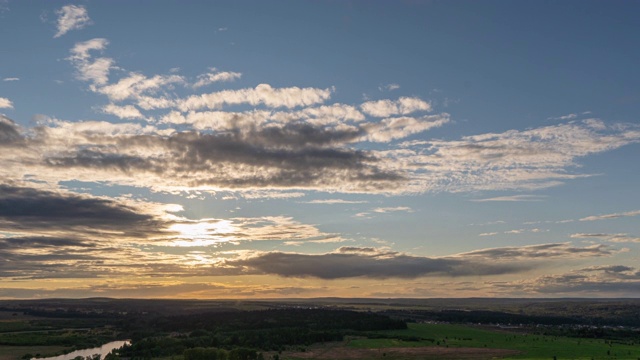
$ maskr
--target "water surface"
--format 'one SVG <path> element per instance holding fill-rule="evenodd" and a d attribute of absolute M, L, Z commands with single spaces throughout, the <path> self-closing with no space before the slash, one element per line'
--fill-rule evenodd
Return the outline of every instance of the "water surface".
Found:
<path fill-rule="evenodd" d="M 78 356 L 82 356 L 84 359 L 88 356 L 92 356 L 96 354 L 100 354 L 102 359 L 113 350 L 121 347 L 131 342 L 128 340 L 121 340 L 107 343 L 99 347 L 92 348 L 88 349 L 77 350 L 67 354 L 52 357 L 42 358 L 37 358 L 39 360 L 71 360 Z M 32 357 L 32 360 L 37 359 Z"/>

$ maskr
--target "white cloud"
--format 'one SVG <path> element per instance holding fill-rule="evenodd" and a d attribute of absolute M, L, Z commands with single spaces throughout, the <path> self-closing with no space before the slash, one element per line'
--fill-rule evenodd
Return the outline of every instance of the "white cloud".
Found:
<path fill-rule="evenodd" d="M 580 219 L 580 221 L 594 221 L 611 219 L 615 219 L 625 217 L 630 217 L 639 216 L 640 214 L 640 210 L 634 210 L 636 211 L 632 211 L 620 213 L 615 213 L 602 215 L 598 215 L 585 217 Z"/>
<path fill-rule="evenodd" d="M 399 206 L 397 207 L 381 207 L 372 209 L 368 211 L 355 214 L 354 217 L 362 218 L 367 219 L 371 219 L 372 213 L 384 214 L 388 213 L 401 212 L 411 213 L 415 211 L 412 208 L 404 206 Z"/>
<path fill-rule="evenodd" d="M 572 120 L 578 118 L 578 115 L 574 113 L 570 113 L 572 114 L 569 114 L 557 117 L 549 117 L 548 120 Z"/>
<path fill-rule="evenodd" d="M 76 43 L 71 50 L 72 55 L 71 60 L 88 60 L 90 56 L 89 51 L 100 51 L 104 50 L 109 43 L 107 39 L 101 38 L 95 38 L 90 40 L 82 42 Z"/>
<path fill-rule="evenodd" d="M 424 172 L 423 180 L 428 188 L 454 192 L 463 191 L 492 190 L 532 190 L 560 185 L 567 180 L 590 176 L 589 174 L 571 173 L 569 169 L 578 167 L 577 158 L 610 150 L 630 144 L 640 142 L 640 131 L 636 125 L 624 124 L 605 125 L 604 129 L 595 128 L 584 122 L 575 122 L 520 131 L 515 130 L 464 137 L 457 141 L 436 140 L 406 144 L 408 148 L 384 154 L 397 160 L 398 168 L 420 167 Z"/>
<path fill-rule="evenodd" d="M 306 202 L 304 203 L 313 204 L 355 204 L 368 203 L 368 201 L 355 201 L 351 200 L 335 199 L 321 199 L 319 200 L 314 200 Z"/>
<path fill-rule="evenodd" d="M 497 232 L 489 232 L 485 233 L 482 233 L 477 236 L 483 236 L 481 237 L 488 236 L 494 236 L 498 234 Z"/>
<path fill-rule="evenodd" d="M 227 82 L 235 80 L 240 78 L 242 74 L 237 72 L 218 72 L 215 68 L 210 70 L 214 72 L 202 74 L 198 76 L 198 81 L 192 85 L 194 89 L 197 88 L 208 85 L 218 82 Z"/>
<path fill-rule="evenodd" d="M 400 88 L 400 85 L 393 83 L 392 84 L 388 84 L 380 86 L 378 87 L 379 91 L 392 91 L 396 90 Z"/>
<path fill-rule="evenodd" d="M 510 196 L 503 196 L 490 198 L 480 199 L 473 199 L 470 201 L 479 202 L 524 202 L 537 201 L 541 201 L 546 198 L 546 196 L 540 195 L 512 195 Z"/>
<path fill-rule="evenodd" d="M 571 238 L 592 239 L 598 239 L 609 242 L 628 243 L 635 242 L 640 243 L 640 237 L 634 237 L 627 234 L 622 233 L 618 234 L 594 233 L 577 233 L 569 235 Z"/>
<path fill-rule="evenodd" d="M 6 98 L 0 97 L 0 108 L 8 108 L 12 109 L 13 107 L 13 102 Z"/>
<path fill-rule="evenodd" d="M 55 39 L 67 33 L 68 31 L 73 30 L 81 29 L 92 23 L 91 20 L 85 7 L 81 5 L 67 5 L 55 12 L 58 16 L 57 25 L 57 32 L 54 36 Z"/>
<path fill-rule="evenodd" d="M 400 206 L 398 207 L 381 207 L 373 209 L 372 211 L 376 213 L 381 213 L 400 212 L 413 212 L 413 210 L 409 207 L 404 206 Z"/>
<path fill-rule="evenodd" d="M 113 104 L 108 104 L 101 109 L 105 113 L 114 115 L 122 119 L 145 119 L 144 115 L 135 107 L 131 105 L 120 106 Z"/>
<path fill-rule="evenodd" d="M 74 65 L 78 71 L 77 76 L 78 80 L 89 81 L 96 85 L 103 85 L 107 83 L 109 73 L 114 63 L 113 59 L 102 57 L 91 60 L 90 51 L 101 51 L 105 49 L 108 44 L 108 40 L 101 38 L 95 38 L 84 42 L 76 43 L 71 52 L 72 55 L 69 59 Z"/>
<path fill-rule="evenodd" d="M 173 75 L 156 75 L 150 78 L 138 73 L 131 73 L 129 76 L 121 79 L 116 83 L 100 87 L 97 91 L 107 96 L 112 101 L 122 101 L 131 98 L 138 98 L 147 93 L 153 94 L 158 91 L 158 90 L 177 83 L 185 83 L 183 76 Z"/>
<path fill-rule="evenodd" d="M 236 90 L 226 90 L 207 94 L 195 95 L 177 101 L 176 104 L 179 109 L 183 111 L 206 109 L 218 109 L 226 105 L 232 105 L 247 104 L 255 106 L 262 105 L 273 108 L 283 107 L 290 108 L 301 106 L 307 106 L 321 103 L 330 98 L 331 93 L 331 89 L 305 88 L 294 87 L 284 88 L 274 88 L 267 84 L 259 84 L 255 88 L 251 88 Z"/>
<path fill-rule="evenodd" d="M 404 138 L 410 135 L 426 131 L 432 128 L 439 127 L 449 122 L 449 114 L 443 113 L 436 115 L 429 115 L 418 118 L 409 117 L 387 118 L 377 123 L 368 123 L 363 125 L 363 129 L 367 130 L 367 134 L 364 138 L 369 141 L 376 142 L 387 142 L 398 139 Z"/>
<path fill-rule="evenodd" d="M 15 81 L 19 81 L 20 79 L 16 77 L 6 77 L 8 78 L 4 78 L 3 81 L 8 81 L 6 82 Z"/>
<path fill-rule="evenodd" d="M 401 97 L 396 101 L 385 99 L 383 100 L 371 101 L 361 104 L 362 111 L 369 115 L 376 117 L 387 117 L 395 115 L 406 115 L 418 111 L 432 111 L 431 105 L 427 102 L 418 98 L 413 97 Z"/>

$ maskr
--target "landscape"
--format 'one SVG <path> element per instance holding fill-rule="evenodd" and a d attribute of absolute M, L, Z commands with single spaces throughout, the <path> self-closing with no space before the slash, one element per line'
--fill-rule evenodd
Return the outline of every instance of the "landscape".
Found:
<path fill-rule="evenodd" d="M 639 359 L 640 353 L 640 300 L 618 299 L 596 300 L 574 299 L 344 299 L 220 300 L 146 300 L 92 298 L 72 300 L 32 300 L 0 302 L 0 360 L 28 359 L 54 356 L 119 340 L 128 340 L 127 344 L 108 353 L 104 359 L 373 359 Z"/>
<path fill-rule="evenodd" d="M 400 359 L 640 359 L 640 41 L 640 0 L 513 1 L 509 0 L 167 0 L 141 1 L 75 0 L 0 0 L 0 360 Z"/>

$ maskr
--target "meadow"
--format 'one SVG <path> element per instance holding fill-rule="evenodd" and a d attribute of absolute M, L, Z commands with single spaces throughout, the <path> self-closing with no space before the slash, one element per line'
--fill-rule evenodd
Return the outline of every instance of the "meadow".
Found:
<path fill-rule="evenodd" d="M 400 330 L 380 332 L 380 335 L 390 336 L 389 338 L 371 339 L 354 339 L 349 342 L 348 347 L 363 349 L 419 347 L 478 348 L 514 350 L 520 352 L 516 355 L 509 355 L 506 359 L 555 359 L 640 359 L 640 342 L 627 341 L 626 343 L 601 339 L 577 338 L 544 335 L 518 332 L 465 325 L 441 324 L 409 324 L 407 330 Z M 391 338 L 398 335 L 424 339 L 417 341 L 408 341 Z"/>

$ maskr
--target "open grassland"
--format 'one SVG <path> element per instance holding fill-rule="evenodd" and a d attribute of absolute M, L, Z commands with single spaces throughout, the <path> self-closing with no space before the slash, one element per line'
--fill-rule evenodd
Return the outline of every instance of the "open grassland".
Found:
<path fill-rule="evenodd" d="M 400 348 L 423 347 L 435 347 L 453 349 L 459 348 L 464 349 L 474 348 L 479 349 L 501 349 L 517 351 L 517 354 L 510 354 L 505 358 L 512 359 L 551 359 L 555 358 L 560 359 L 630 359 L 636 360 L 640 358 L 640 344 L 628 342 L 624 343 L 614 342 L 598 339 L 573 338 L 517 333 L 501 330 L 486 329 L 460 325 L 438 324 L 409 324 L 409 328 L 405 330 L 387 331 L 378 333 L 382 335 L 398 335 L 420 339 L 416 341 L 410 341 L 386 338 L 374 339 L 354 339 L 349 342 L 349 347 L 360 349 Z"/>
<path fill-rule="evenodd" d="M 13 360 L 20 359 L 26 354 L 38 355 L 41 354 L 56 354 L 68 349 L 68 347 L 56 346 L 12 346 L 0 345 L 0 360 Z"/>

